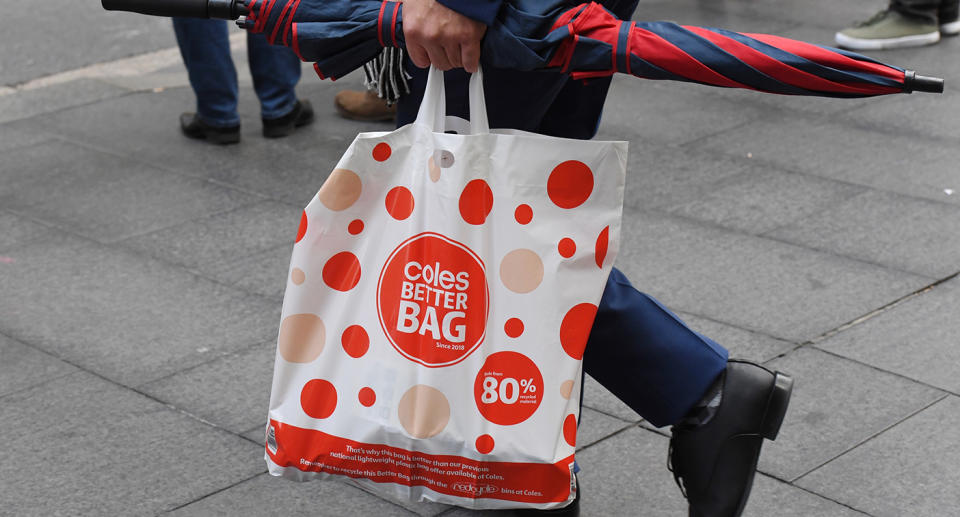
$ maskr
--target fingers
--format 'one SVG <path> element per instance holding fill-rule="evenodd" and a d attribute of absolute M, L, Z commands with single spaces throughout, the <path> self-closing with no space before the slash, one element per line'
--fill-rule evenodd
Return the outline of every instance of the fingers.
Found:
<path fill-rule="evenodd" d="M 474 73 L 478 70 L 480 54 L 480 45 L 476 42 L 472 42 L 465 44 L 461 44 L 460 49 L 461 57 L 460 62 L 462 67 L 469 73 Z"/>
<path fill-rule="evenodd" d="M 447 45 L 443 47 L 446 57 L 452 68 L 459 68 L 463 67 L 461 56 L 461 46 L 457 43 L 452 43 L 454 44 Z"/>
<path fill-rule="evenodd" d="M 414 45 L 408 42 L 407 47 L 406 45 L 407 52 L 412 62 L 419 68 L 426 68 L 430 66 L 431 60 L 426 49 L 419 45 Z"/>
<path fill-rule="evenodd" d="M 444 47 L 440 45 L 428 45 L 426 50 L 429 56 L 430 63 L 440 69 L 445 71 L 453 68 L 452 64 L 448 58 Z"/>

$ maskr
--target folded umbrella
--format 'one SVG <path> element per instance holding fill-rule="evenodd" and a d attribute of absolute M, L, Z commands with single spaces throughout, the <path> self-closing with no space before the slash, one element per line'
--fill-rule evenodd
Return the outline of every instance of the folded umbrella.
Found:
<path fill-rule="evenodd" d="M 517 0 L 504 4 L 484 39 L 481 60 L 485 66 L 521 70 L 558 70 L 579 79 L 625 73 L 643 78 L 686 81 L 721 87 L 745 88 L 768 93 L 838 97 L 860 97 L 917 91 L 943 92 L 943 79 L 927 77 L 855 53 L 771 35 L 740 33 L 722 29 L 678 25 L 670 22 L 636 22 L 620 20 L 595 1 L 574 6 L 563 0 Z M 183 4 L 181 9 L 200 12 L 192 16 L 219 16 L 231 18 L 247 13 L 237 24 L 249 30 L 265 33 L 272 43 L 290 46 L 304 61 L 313 61 L 320 78 L 339 78 L 378 56 L 383 47 L 404 47 L 401 2 L 367 0 L 101 0 L 106 8 L 160 14 L 171 5 Z"/>

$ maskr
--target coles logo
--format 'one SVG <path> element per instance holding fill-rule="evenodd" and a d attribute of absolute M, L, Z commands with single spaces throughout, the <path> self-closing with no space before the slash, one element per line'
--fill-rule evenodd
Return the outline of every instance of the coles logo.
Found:
<path fill-rule="evenodd" d="M 401 243 L 388 258 L 378 281 L 377 298 L 378 312 L 382 327 L 394 348 L 408 359 L 429 367 L 448 366 L 460 362 L 476 349 L 484 339 L 489 299 L 483 262 L 476 254 L 463 244 L 433 232 L 423 232 Z"/>

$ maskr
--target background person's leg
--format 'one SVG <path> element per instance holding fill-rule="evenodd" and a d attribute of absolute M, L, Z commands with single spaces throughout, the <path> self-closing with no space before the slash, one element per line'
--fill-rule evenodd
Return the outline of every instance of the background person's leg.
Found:
<path fill-rule="evenodd" d="M 268 44 L 265 34 L 255 34 L 247 32 L 247 49 L 250 69 L 254 88 L 261 105 L 261 118 L 266 119 L 277 119 L 289 113 L 294 109 L 297 100 L 295 88 L 301 76 L 301 61 L 292 50 L 284 46 Z"/>
<path fill-rule="evenodd" d="M 173 24 L 176 37 L 183 60 L 188 72 L 190 83 L 197 99 L 197 113 L 201 121 L 213 127 L 228 127 L 237 126 L 240 121 L 237 112 L 237 76 L 230 54 L 227 26 L 226 21 L 188 18 L 173 18 Z"/>

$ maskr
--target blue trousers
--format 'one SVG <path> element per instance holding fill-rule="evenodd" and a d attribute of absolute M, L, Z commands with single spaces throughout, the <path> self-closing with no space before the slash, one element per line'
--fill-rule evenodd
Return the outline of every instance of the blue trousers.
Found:
<path fill-rule="evenodd" d="M 197 112 L 202 121 L 217 127 L 236 126 L 240 120 L 237 111 L 237 97 L 238 93 L 237 74 L 230 55 L 227 22 L 220 20 L 173 18 L 173 24 L 180 51 L 188 72 L 190 82 L 197 99 Z M 300 60 L 293 51 L 285 47 L 269 45 L 264 34 L 252 34 L 247 32 L 247 51 L 254 88 L 261 105 L 261 116 L 265 119 L 278 118 L 292 111 L 297 99 L 294 89 L 301 76 Z"/>
<path fill-rule="evenodd" d="M 635 289 L 620 271 L 614 268 L 609 276 L 586 347 L 583 360 L 584 370 L 645 419 L 657 426 L 672 425 L 685 416 L 726 368 L 728 351 L 714 341 L 688 328 L 681 320 L 653 298 Z M 519 129 L 560 137 L 589 139 L 595 134 L 610 81 L 602 78 L 585 83 L 554 72 L 522 72 L 484 68 L 485 95 L 490 126 Z M 448 114 L 469 118 L 466 72 L 457 70 L 445 73 Z M 426 72 L 408 63 L 408 70 L 413 76 L 410 95 L 402 97 L 398 104 L 398 126 L 413 122 L 425 88 Z"/>

